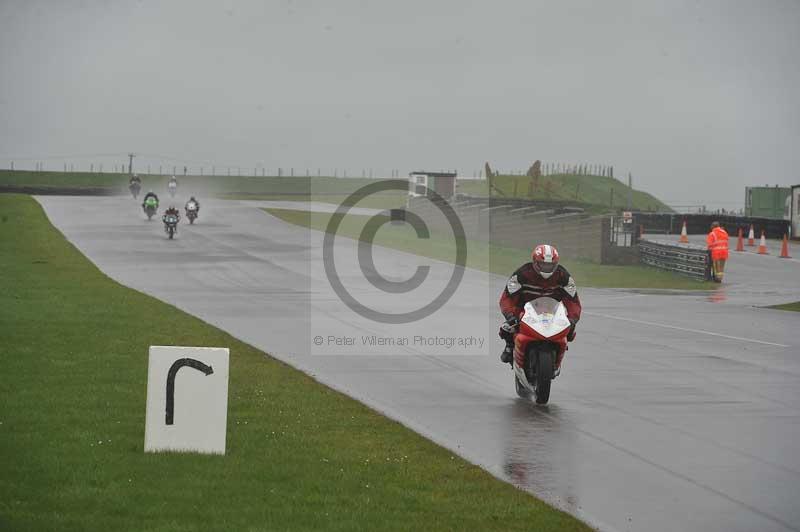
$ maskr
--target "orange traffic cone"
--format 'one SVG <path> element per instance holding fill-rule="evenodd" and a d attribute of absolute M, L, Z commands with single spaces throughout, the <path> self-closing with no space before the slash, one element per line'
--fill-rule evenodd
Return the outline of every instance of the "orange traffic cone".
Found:
<path fill-rule="evenodd" d="M 786 234 L 784 234 L 784 235 L 780 256 L 780 258 L 791 258 L 788 251 L 788 238 Z"/>
<path fill-rule="evenodd" d="M 755 239 L 754 228 L 752 224 L 751 225 L 749 232 L 747 245 L 751 247 L 755 246 Z"/>
<path fill-rule="evenodd" d="M 687 224 L 685 220 L 684 220 L 679 240 L 679 243 L 689 243 L 688 237 L 687 234 Z"/>
<path fill-rule="evenodd" d="M 743 231 L 741 227 L 738 230 L 738 234 L 737 245 L 735 251 L 739 252 L 743 252 L 744 251 L 743 238 Z"/>
<path fill-rule="evenodd" d="M 761 237 L 757 252 L 759 254 L 765 255 L 768 254 L 768 249 L 767 251 L 765 233 L 762 229 L 762 232 Z"/>

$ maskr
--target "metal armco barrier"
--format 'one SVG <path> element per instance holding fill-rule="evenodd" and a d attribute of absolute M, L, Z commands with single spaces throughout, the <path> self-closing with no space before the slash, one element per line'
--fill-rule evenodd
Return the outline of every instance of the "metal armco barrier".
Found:
<path fill-rule="evenodd" d="M 672 234 L 680 234 L 684 219 L 687 223 L 687 234 L 707 234 L 710 230 L 710 223 L 718 220 L 731 237 L 735 237 L 740 227 L 746 236 L 752 223 L 757 237 L 764 230 L 767 238 L 781 238 L 789 232 L 789 221 L 756 217 L 745 217 L 716 214 L 661 214 L 637 212 L 633 214 L 633 223 L 637 228 L 643 227 L 645 233 Z"/>
<path fill-rule="evenodd" d="M 662 241 L 643 240 L 638 243 L 641 263 L 658 268 L 676 272 L 700 280 L 708 280 L 710 272 L 710 266 L 707 248 L 690 244 L 679 245 Z"/>

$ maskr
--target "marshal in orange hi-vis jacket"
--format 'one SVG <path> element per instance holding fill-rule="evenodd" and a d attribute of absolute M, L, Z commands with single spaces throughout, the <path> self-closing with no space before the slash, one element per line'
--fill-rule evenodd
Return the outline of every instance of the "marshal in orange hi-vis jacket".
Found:
<path fill-rule="evenodd" d="M 712 279 L 717 282 L 722 282 L 724 275 L 725 264 L 729 255 L 728 241 L 729 237 L 728 233 L 720 226 L 719 222 L 714 221 L 711 226 L 711 230 L 706 238 L 708 248 L 711 254 L 712 266 Z"/>

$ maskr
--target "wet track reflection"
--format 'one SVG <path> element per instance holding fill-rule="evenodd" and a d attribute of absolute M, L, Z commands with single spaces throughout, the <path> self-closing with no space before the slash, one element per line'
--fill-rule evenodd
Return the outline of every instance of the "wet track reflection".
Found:
<path fill-rule="evenodd" d="M 575 460 L 573 443 L 575 434 L 569 427 L 569 413 L 567 409 L 557 404 L 540 406 L 524 399 L 516 399 L 507 411 L 506 423 L 508 427 L 503 462 L 503 471 L 514 485 L 538 494 L 542 498 L 563 509 L 575 513 L 580 510 L 577 497 L 573 490 L 576 480 L 574 471 L 571 466 Z"/>

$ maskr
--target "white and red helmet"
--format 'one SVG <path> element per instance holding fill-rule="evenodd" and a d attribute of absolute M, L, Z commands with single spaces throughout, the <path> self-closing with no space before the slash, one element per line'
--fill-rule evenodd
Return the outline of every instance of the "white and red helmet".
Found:
<path fill-rule="evenodd" d="M 532 255 L 532 264 L 535 271 L 541 276 L 546 279 L 550 277 L 555 271 L 558 265 L 559 255 L 555 247 L 545 244 L 535 246 Z"/>

